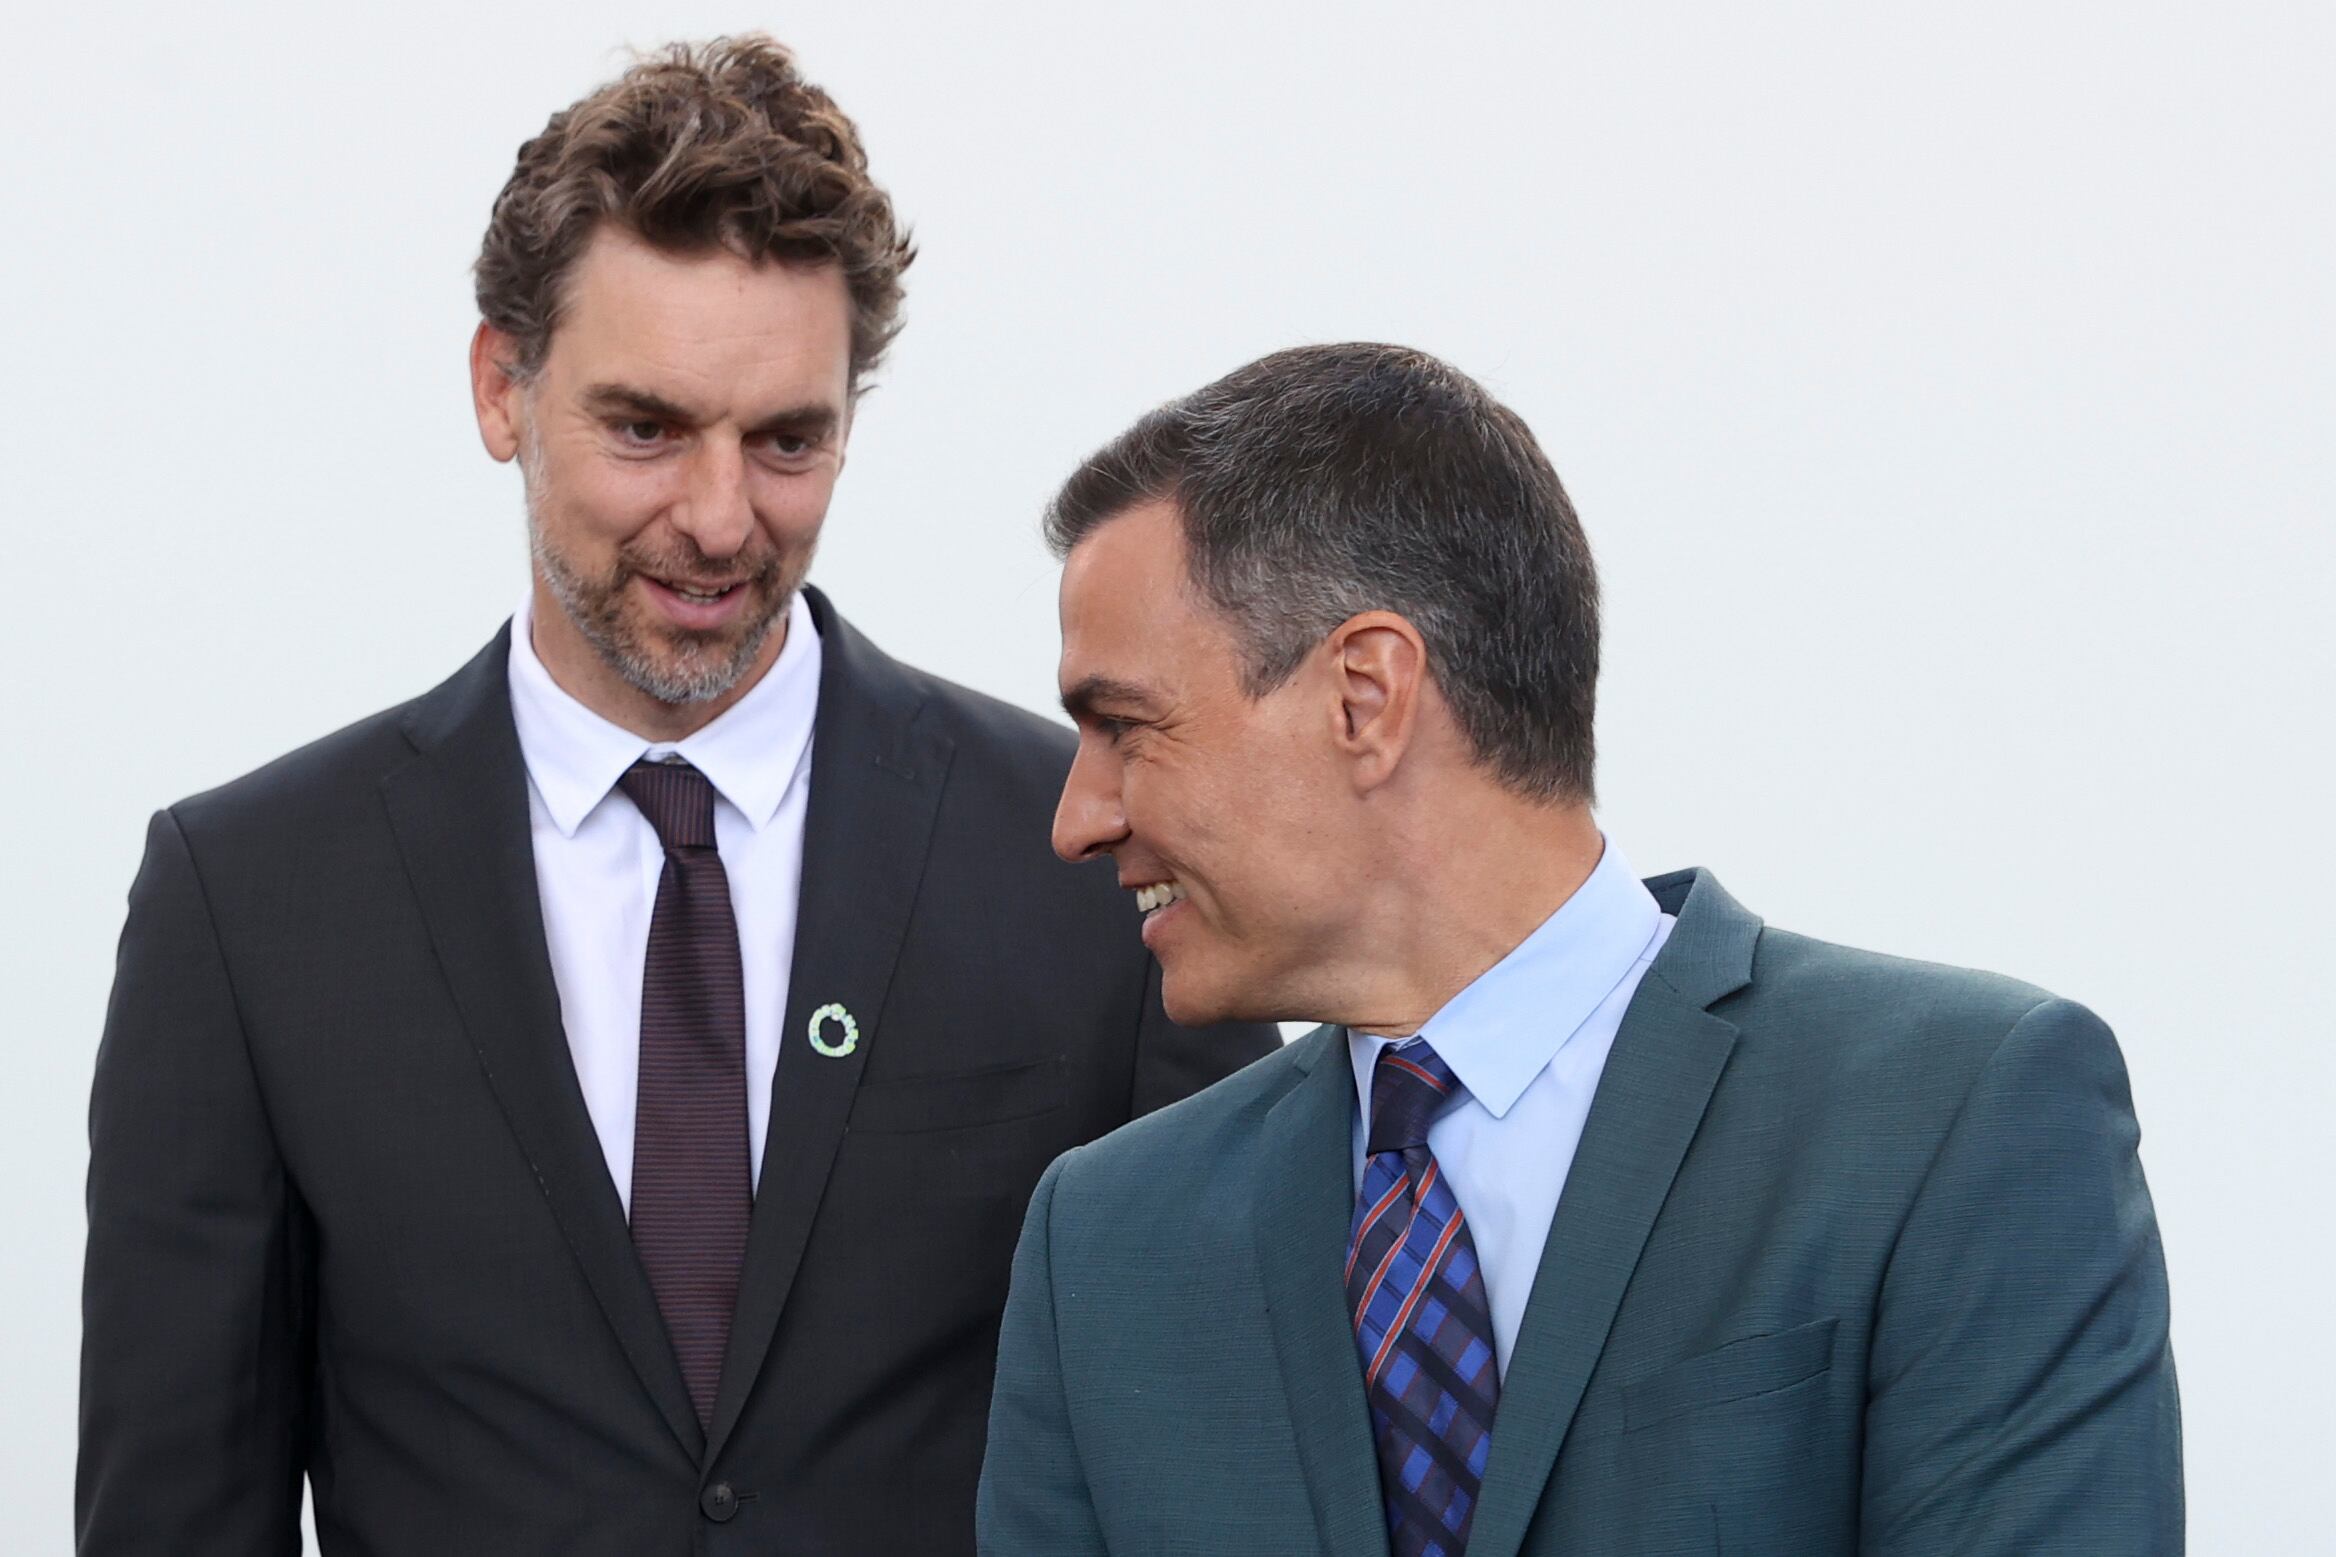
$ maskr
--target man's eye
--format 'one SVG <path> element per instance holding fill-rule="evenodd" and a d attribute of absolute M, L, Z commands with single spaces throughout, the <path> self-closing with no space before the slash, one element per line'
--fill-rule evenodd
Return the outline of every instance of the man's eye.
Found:
<path fill-rule="evenodd" d="M 637 420 L 618 424 L 616 430 L 621 440 L 631 444 L 645 446 L 661 441 L 666 433 L 662 423 L 651 420 Z"/>
<path fill-rule="evenodd" d="M 769 436 L 768 443 L 773 452 L 784 458 L 798 458 L 812 451 L 815 446 L 813 440 L 801 435 L 789 433 L 774 433 Z"/>

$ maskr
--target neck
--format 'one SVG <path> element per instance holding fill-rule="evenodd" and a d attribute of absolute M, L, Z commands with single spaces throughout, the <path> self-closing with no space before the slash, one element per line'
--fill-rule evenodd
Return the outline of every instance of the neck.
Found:
<path fill-rule="evenodd" d="M 653 742 L 678 742 L 700 730 L 737 703 L 768 673 L 784 648 L 790 617 L 783 613 L 745 674 L 721 694 L 703 701 L 676 703 L 662 701 L 627 681 L 582 634 L 539 576 L 532 588 L 530 643 L 555 685 L 596 714 L 632 734 Z"/>
<path fill-rule="evenodd" d="M 1487 785 L 1463 800 L 1447 791 L 1428 824 L 1397 838 L 1384 854 L 1383 887 L 1366 907 L 1353 944 L 1369 953 L 1343 974 L 1346 992 L 1334 1021 L 1356 1032 L 1389 1036 L 1414 1035 L 1462 990 L 1514 950 L 1572 897 L 1598 865 L 1605 845 L 1586 803 L 1537 803 Z"/>

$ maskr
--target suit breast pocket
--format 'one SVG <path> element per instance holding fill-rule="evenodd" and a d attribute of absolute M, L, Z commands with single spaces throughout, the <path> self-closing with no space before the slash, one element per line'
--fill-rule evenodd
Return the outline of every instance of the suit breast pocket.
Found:
<path fill-rule="evenodd" d="M 1658 1369 L 1621 1390 L 1623 1426 L 1615 1444 L 1623 1480 L 1636 1488 L 1650 1518 L 1657 1514 L 1693 1536 L 1691 1547 L 1750 1557 L 1795 1557 L 1813 1551 L 1847 1550 L 1855 1545 L 1855 1474 L 1858 1412 L 1854 1382 L 1835 1377 L 1837 1319 L 1826 1317 L 1777 1332 L 1746 1337 Z M 1645 1549 L 1686 1549 L 1648 1540 Z"/>
<path fill-rule="evenodd" d="M 882 1080 L 864 1079 L 856 1092 L 847 1127 L 854 1134 L 913 1135 L 1025 1120 L 1061 1109 L 1070 1102 L 1068 1069 L 1065 1061 L 1059 1057 L 956 1072 Z"/>
<path fill-rule="evenodd" d="M 1744 1338 L 1666 1366 L 1623 1387 L 1624 1433 L 1636 1433 L 1686 1413 L 1784 1391 L 1830 1370 L 1837 1320 L 1828 1316 L 1778 1333 Z"/>

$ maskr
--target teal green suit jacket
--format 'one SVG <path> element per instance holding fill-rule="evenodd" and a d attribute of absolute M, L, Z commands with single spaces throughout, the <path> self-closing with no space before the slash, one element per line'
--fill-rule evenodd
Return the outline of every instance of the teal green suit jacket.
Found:
<path fill-rule="evenodd" d="M 1598 1087 L 1504 1382 L 1468 1557 L 1645 1553 L 2168 1553 L 2183 1546 L 2180 1441 L 2164 1268 L 2124 1069 L 2110 1031 L 2085 1009 L 2007 979 L 1861 953 L 1766 928 L 1701 871 L 1647 883 L 1677 925 L 1633 998 Z M 1340 1279 L 1350 1215 L 1353 1089 L 1343 1032 L 1324 1028 L 1189 1099 L 1062 1157 L 1045 1175 L 1026 1219 L 1004 1325 L 978 1519 L 984 1553 L 1381 1557 L 1386 1547 L 1371 1432 Z"/>

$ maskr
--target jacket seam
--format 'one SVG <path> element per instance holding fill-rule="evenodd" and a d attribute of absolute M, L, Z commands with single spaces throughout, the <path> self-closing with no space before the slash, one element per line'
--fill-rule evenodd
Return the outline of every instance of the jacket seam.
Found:
<path fill-rule="evenodd" d="M 1868 1324 L 1868 1335 L 1873 1334 L 1883 1293 L 1887 1288 L 1907 1227 L 1926 1196 L 1928 1187 L 1948 1149 L 1955 1140 L 1976 1095 L 1988 1079 L 2010 1041 L 2039 1010 L 2062 1002 L 2058 996 L 2044 995 L 2020 1013 L 1999 1036 L 1985 1063 L 1976 1069 L 1971 1082 L 1931 1152 L 1891 1235 L 1889 1258 L 1885 1259 L 1875 1286 L 1874 1309 Z"/>
<path fill-rule="evenodd" d="M 270 1150 L 283 1171 L 288 1186 L 294 1182 L 282 1149 L 280 1133 L 276 1127 L 250 1043 L 250 1026 L 210 893 L 190 839 L 174 807 L 163 811 L 183 854 L 203 912 L 206 929 L 227 990 L 247 1071 L 251 1076 L 262 1119 L 268 1130 Z"/>
<path fill-rule="evenodd" d="M 268 1150 L 283 1188 L 278 1218 L 288 1256 L 302 1247 L 298 1210 L 305 1202 L 289 1163 L 251 1045 L 250 1025 L 213 900 L 190 837 L 174 806 L 162 811 L 183 855 L 227 995 L 254 1100 L 267 1135 Z M 295 1359 L 294 1376 L 298 1383 L 294 1412 L 295 1487 L 310 1481 L 311 1452 L 316 1446 L 312 1437 L 323 1414 L 319 1394 L 324 1386 L 322 1351 L 312 1348 L 308 1356 Z M 315 1323 L 302 1274 L 288 1258 L 285 1276 L 290 1289 L 285 1296 L 291 1338 Z"/>
<path fill-rule="evenodd" d="M 1094 1505 L 1092 1480 L 1086 1468 L 1070 1406 L 1070 1395 L 1065 1382 L 1061 1320 L 1062 1308 L 1055 1272 L 1056 1211 L 1069 1166 L 1067 1159 L 1056 1171 L 1046 1207 L 1046 1271 L 1050 1329 L 1054 1354 L 1054 1375 L 1056 1391 L 1062 1402 L 1064 1434 L 1081 1486 L 1086 1489 L 1089 1512 L 1099 1534 L 1102 1526 L 1101 1511 Z"/>

